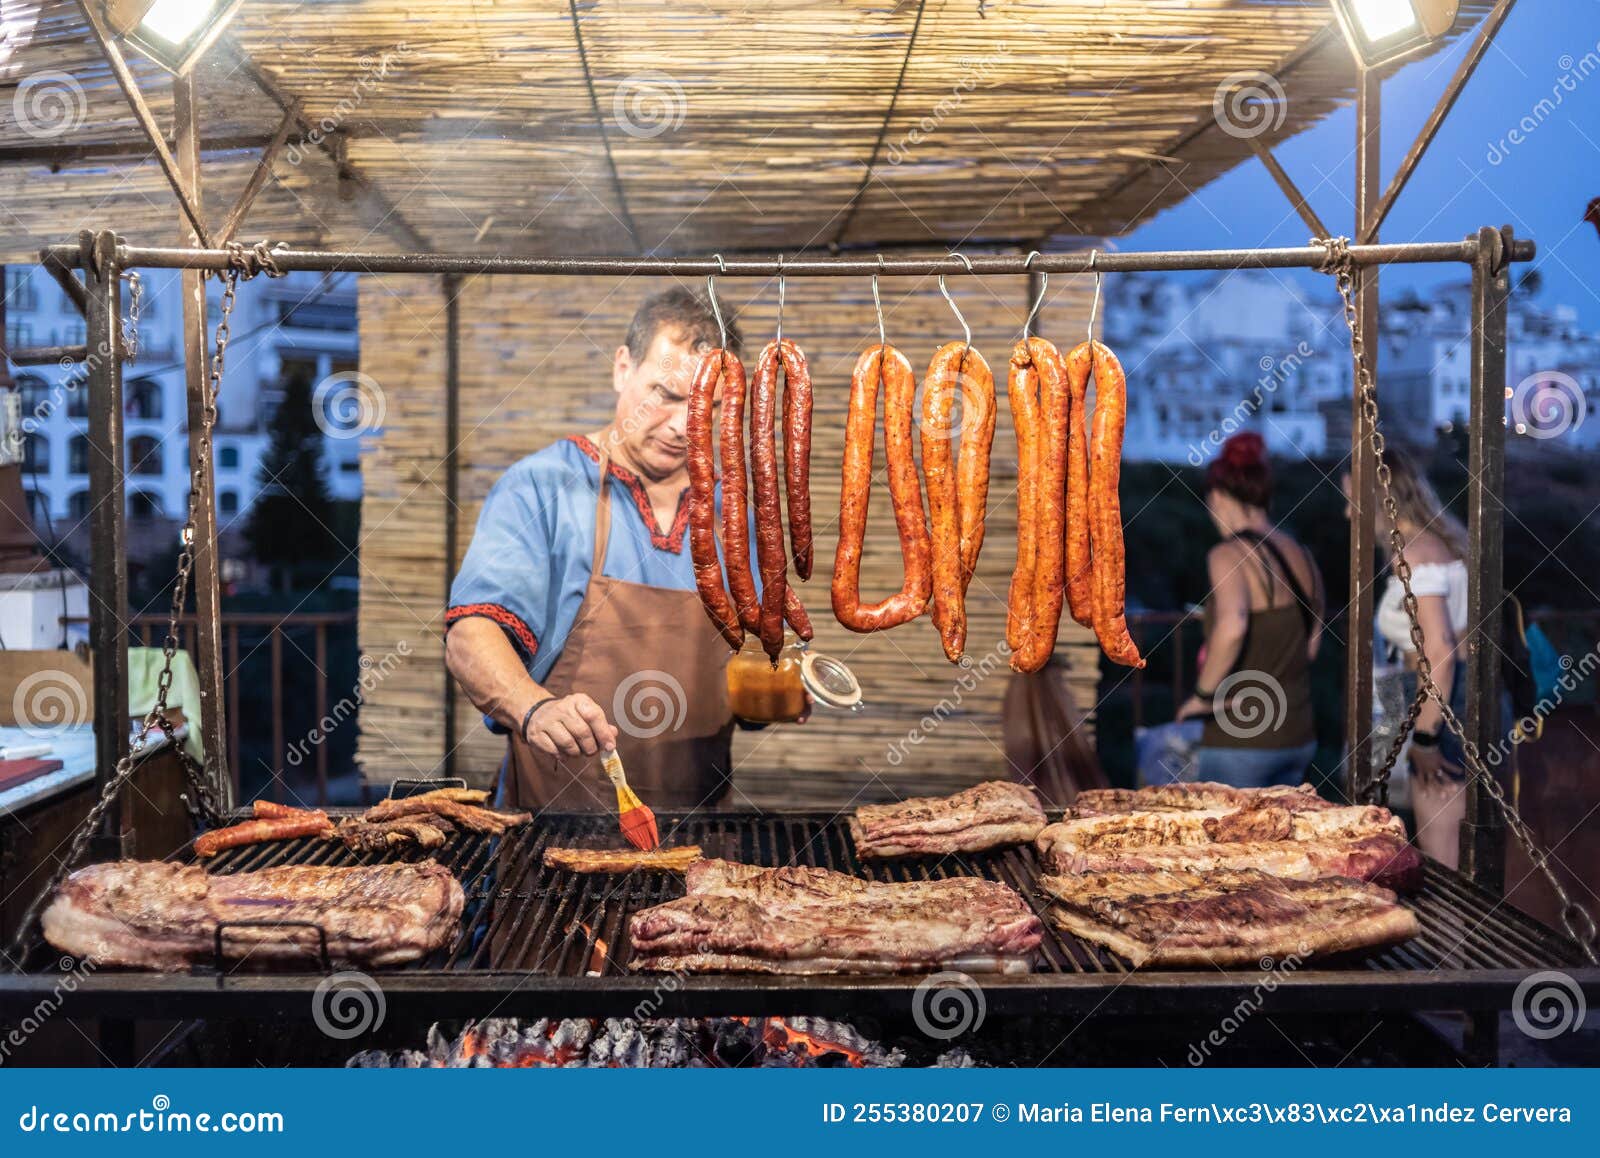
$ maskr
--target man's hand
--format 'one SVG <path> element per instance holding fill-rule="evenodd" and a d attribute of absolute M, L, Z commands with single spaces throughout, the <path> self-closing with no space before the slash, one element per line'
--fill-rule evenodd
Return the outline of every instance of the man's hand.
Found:
<path fill-rule="evenodd" d="M 608 722 L 602 708 L 589 696 L 581 692 L 550 701 L 538 707 L 527 722 L 525 741 L 546 754 L 568 756 L 591 755 L 616 748 L 618 730 Z"/>

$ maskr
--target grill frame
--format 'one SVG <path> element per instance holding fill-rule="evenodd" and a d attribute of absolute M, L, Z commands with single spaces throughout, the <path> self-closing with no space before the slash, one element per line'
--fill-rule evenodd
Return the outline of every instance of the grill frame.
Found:
<path fill-rule="evenodd" d="M 468 900 L 455 942 L 411 966 L 376 972 L 390 1015 L 433 1018 L 579 1016 L 869 1015 L 911 1011 L 922 976 L 850 977 L 628 973 L 627 916 L 684 892 L 678 874 L 575 874 L 542 866 L 546 846 L 615 847 L 615 819 L 604 814 L 546 813 L 500 840 L 469 834 L 457 837 L 435 857 L 461 879 Z M 1455 872 L 1429 860 L 1422 892 L 1404 901 L 1418 913 L 1424 932 L 1415 940 L 1354 961 L 1272 971 L 1270 989 L 1259 970 L 1139 970 L 1046 924 L 1039 964 L 1031 974 L 977 976 L 989 1012 L 996 1015 L 1145 1015 L 1225 1013 L 1247 997 L 1264 1008 L 1286 1012 L 1510 1009 L 1518 985 L 1532 973 L 1554 969 L 1566 972 L 1591 1000 L 1600 1001 L 1600 970 L 1585 964 L 1579 947 Z M 708 855 L 767 865 L 813 864 L 886 881 L 977 874 L 1010 884 L 1044 917 L 1037 856 L 1029 845 L 979 854 L 863 863 L 856 857 L 841 814 L 716 811 L 658 815 L 664 843 L 699 843 Z M 313 1017 L 325 972 L 232 973 L 212 967 L 172 974 L 105 970 L 78 977 L 67 1000 L 70 1015 L 199 1018 Z M 350 864 L 422 859 L 421 855 L 354 854 L 336 842 L 301 839 L 229 850 L 207 865 L 212 872 L 237 872 L 287 864 Z M 63 986 L 58 955 L 41 941 L 30 952 L 28 972 L 0 976 L 0 1016 L 28 1008 Z M 598 935 L 610 948 L 600 976 L 583 975 Z"/>

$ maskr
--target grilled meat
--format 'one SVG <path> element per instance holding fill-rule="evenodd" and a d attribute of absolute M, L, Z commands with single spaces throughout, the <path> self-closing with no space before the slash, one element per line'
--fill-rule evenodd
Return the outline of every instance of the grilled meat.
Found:
<path fill-rule="evenodd" d="M 978 851 L 1035 839 L 1048 820 L 1032 789 L 1016 782 L 988 781 L 946 797 L 911 798 L 896 804 L 862 806 L 848 823 L 858 855 L 864 858 L 883 858 Z"/>
<path fill-rule="evenodd" d="M 1075 813 L 1080 816 L 1103 812 L 1123 812 L 1152 810 L 1243 809 L 1272 806 L 1296 813 L 1330 809 L 1339 807 L 1318 795 L 1310 784 L 1293 787 L 1276 786 L 1259 788 L 1241 788 L 1215 782 L 1190 782 L 1151 786 L 1138 789 L 1107 788 L 1086 790 L 1079 793 L 1074 802 Z"/>
<path fill-rule="evenodd" d="M 1054 901 L 1048 917 L 1065 931 L 1106 948 L 1138 967 L 1247 966 L 1378 947 L 1404 941 L 1421 931 L 1414 913 L 1400 905 L 1390 890 L 1346 878 L 1295 881 L 1255 870 L 1218 870 L 1201 873 L 1176 871 L 1095 873 L 1042 878 L 1041 887 Z"/>
<path fill-rule="evenodd" d="M 1046 860 L 1047 868 L 1062 874 L 1085 874 L 1115 872 L 1150 872 L 1174 870 L 1197 873 L 1225 870 L 1257 869 L 1276 876 L 1304 880 L 1343 877 L 1366 881 L 1402 892 L 1416 891 L 1422 884 L 1422 857 L 1406 840 L 1385 833 L 1362 837 L 1335 839 L 1249 841 L 1190 845 L 1158 845 L 1110 850 L 1056 848 Z"/>
<path fill-rule="evenodd" d="M 367 810 L 361 818 L 366 821 L 385 822 L 408 816 L 430 815 L 444 818 L 460 828 L 471 832 L 499 835 L 530 820 L 531 814 L 523 812 L 500 812 L 483 806 L 488 794 L 482 790 L 447 788 L 404 798 L 385 800 Z"/>
<path fill-rule="evenodd" d="M 1341 838 L 1388 834 L 1404 840 L 1404 825 L 1386 809 L 1367 806 L 1333 808 L 1297 813 L 1274 807 L 1243 809 L 1214 808 L 1183 811 L 1134 811 L 1076 816 L 1048 826 L 1037 835 L 1037 848 L 1047 861 L 1056 855 L 1088 850 L 1119 850 L 1153 846 Z"/>
<path fill-rule="evenodd" d="M 43 935 L 58 950 L 101 964 L 174 971 L 214 959 L 217 926 L 223 921 L 312 922 L 326 931 L 329 956 L 336 962 L 372 967 L 411 962 L 446 944 L 454 933 L 464 905 L 463 889 L 448 870 L 433 862 L 346 867 L 284 866 L 233 874 L 208 874 L 199 866 L 160 862 L 125 861 L 89 866 L 68 876 L 42 917 Z M 312 929 L 251 926 L 223 929 L 223 953 L 230 959 L 260 964 L 312 965 L 318 952 L 318 939 Z"/>
<path fill-rule="evenodd" d="M 432 814 L 400 817 L 385 821 L 370 821 L 360 817 L 347 818 L 339 824 L 336 834 L 349 849 L 358 852 L 384 852 L 414 848 L 429 850 L 443 847 L 456 829 L 452 822 Z"/>
<path fill-rule="evenodd" d="M 685 879 L 690 895 L 637 913 L 629 923 L 636 964 L 644 969 L 702 971 L 739 970 L 779 973 L 888 973 L 930 971 L 948 967 L 1003 972 L 1027 971 L 1042 935 L 1040 922 L 1020 896 L 1002 884 L 974 878 L 952 878 L 905 883 L 874 882 L 816 868 L 763 869 L 704 859 L 691 866 Z"/>
<path fill-rule="evenodd" d="M 579 873 L 625 873 L 636 870 L 667 872 L 683 872 L 703 855 L 698 844 L 644 851 L 631 848 L 621 849 L 598 849 L 549 847 L 544 850 L 543 863 L 548 867 Z"/>

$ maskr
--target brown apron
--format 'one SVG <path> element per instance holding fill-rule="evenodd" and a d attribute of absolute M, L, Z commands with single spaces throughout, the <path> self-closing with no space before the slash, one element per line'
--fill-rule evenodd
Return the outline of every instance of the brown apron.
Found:
<path fill-rule="evenodd" d="M 731 655 L 693 590 L 665 589 L 602 576 L 610 529 L 609 456 L 603 453 L 599 466 L 600 483 L 591 574 L 576 622 L 543 686 L 556 698 L 579 692 L 590 695 L 618 731 L 618 747 L 631 787 L 653 809 L 679 810 L 713 806 L 725 796 L 730 786 L 732 719 L 724 670 Z M 616 795 L 596 756 L 550 756 L 512 735 L 504 795 L 508 804 L 521 809 L 613 810 Z"/>

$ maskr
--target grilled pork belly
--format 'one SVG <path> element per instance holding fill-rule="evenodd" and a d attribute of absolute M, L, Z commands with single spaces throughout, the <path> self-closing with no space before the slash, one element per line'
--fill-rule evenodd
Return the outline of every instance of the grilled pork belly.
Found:
<path fill-rule="evenodd" d="M 1110 850 L 1054 848 L 1046 860 L 1047 867 L 1057 873 L 1149 872 L 1175 870 L 1190 872 L 1255 869 L 1277 876 L 1301 880 L 1344 877 L 1365 881 L 1403 892 L 1413 892 L 1422 886 L 1422 857 L 1409 842 L 1386 833 L 1356 838 L 1215 843 L 1191 845 L 1159 845 Z"/>
<path fill-rule="evenodd" d="M 863 858 L 883 858 L 977 851 L 1033 840 L 1046 823 L 1046 816 L 1031 788 L 1015 782 L 988 781 L 946 797 L 911 798 L 895 804 L 862 806 L 848 823 L 858 855 Z"/>
<path fill-rule="evenodd" d="M 1309 881 L 1287 879 L 1262 871 L 1229 869 L 1205 871 L 1106 872 L 1041 878 L 1041 887 L 1054 901 L 1048 917 L 1070 934 L 1102 946 L 1136 966 L 1177 967 L 1208 966 L 1257 966 L 1269 959 L 1274 962 L 1375 948 L 1404 941 L 1421 931 L 1414 913 L 1399 904 L 1393 891 L 1339 876 Z"/>
<path fill-rule="evenodd" d="M 1316 811 L 1339 807 L 1319 796 L 1312 785 L 1241 788 L 1217 782 L 1190 782 L 1151 786 L 1138 789 L 1091 789 L 1079 793 L 1074 803 L 1075 812 L 1080 816 L 1098 812 L 1124 812 L 1146 810 L 1240 809 L 1274 806 L 1292 812 Z"/>
<path fill-rule="evenodd" d="M 55 949 L 101 964 L 174 971 L 214 959 L 217 925 L 225 921 L 312 921 L 327 931 L 329 957 L 336 962 L 375 967 L 411 962 L 449 942 L 464 907 L 463 889 L 448 870 L 433 862 L 344 867 L 284 866 L 231 874 L 208 874 L 199 866 L 160 862 L 123 861 L 86 867 L 68 876 L 42 917 L 43 934 Z M 313 964 L 319 944 L 312 930 L 248 926 L 224 929 L 224 956 L 257 964 Z"/>
<path fill-rule="evenodd" d="M 764 869 L 705 859 L 690 867 L 685 879 L 689 895 L 637 913 L 629 922 L 636 966 L 646 969 L 704 971 L 734 970 L 785 973 L 886 973 L 932 971 L 956 965 L 998 971 L 1027 971 L 1043 934 L 1041 923 L 1022 898 L 1005 885 L 971 877 L 902 883 L 866 881 L 829 870 L 800 867 Z"/>

